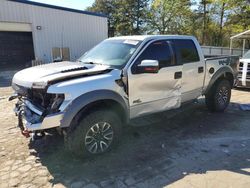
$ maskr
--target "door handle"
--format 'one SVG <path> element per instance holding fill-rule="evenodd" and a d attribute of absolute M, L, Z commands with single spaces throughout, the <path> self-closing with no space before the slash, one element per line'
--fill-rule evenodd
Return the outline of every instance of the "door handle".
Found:
<path fill-rule="evenodd" d="M 198 67 L 198 73 L 203 73 L 204 71 L 204 67 Z"/>
<path fill-rule="evenodd" d="M 178 79 L 182 78 L 182 72 L 180 70 L 179 72 L 175 72 L 174 77 L 174 79 Z"/>

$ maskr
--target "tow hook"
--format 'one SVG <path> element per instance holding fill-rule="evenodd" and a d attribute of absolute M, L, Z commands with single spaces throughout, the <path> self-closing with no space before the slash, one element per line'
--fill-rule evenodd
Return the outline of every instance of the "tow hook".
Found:
<path fill-rule="evenodd" d="M 10 96 L 8 100 L 9 101 L 11 101 L 17 98 L 18 98 L 18 94 L 14 94 Z"/>

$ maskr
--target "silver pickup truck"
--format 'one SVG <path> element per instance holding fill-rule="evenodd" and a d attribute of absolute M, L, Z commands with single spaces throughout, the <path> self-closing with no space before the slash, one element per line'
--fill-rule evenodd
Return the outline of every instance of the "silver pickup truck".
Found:
<path fill-rule="evenodd" d="M 212 57 L 205 59 L 200 46 L 195 38 L 191 36 L 155 35 L 157 36 L 131 36 L 110 38 L 102 42 L 85 54 L 76 62 L 66 62 L 54 63 L 28 68 L 15 74 L 12 86 L 15 91 L 15 95 L 11 96 L 10 100 L 18 98 L 15 110 L 22 133 L 26 136 L 43 134 L 48 131 L 57 129 L 65 138 L 65 144 L 70 151 L 77 155 L 86 156 L 99 154 L 107 151 L 117 143 L 120 136 L 123 125 L 127 125 L 130 120 L 149 114 L 179 108 L 184 104 L 197 98 L 201 95 L 205 95 L 207 107 L 210 111 L 221 112 L 229 105 L 231 94 L 231 89 L 236 82 L 239 63 L 239 58 L 235 56 Z"/>

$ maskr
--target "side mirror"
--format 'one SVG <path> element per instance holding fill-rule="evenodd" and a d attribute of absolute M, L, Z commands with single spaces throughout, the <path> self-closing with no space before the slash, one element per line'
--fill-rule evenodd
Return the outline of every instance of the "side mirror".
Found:
<path fill-rule="evenodd" d="M 137 65 L 137 73 L 158 73 L 159 69 L 159 62 L 156 60 L 144 60 L 140 63 L 142 64 Z"/>

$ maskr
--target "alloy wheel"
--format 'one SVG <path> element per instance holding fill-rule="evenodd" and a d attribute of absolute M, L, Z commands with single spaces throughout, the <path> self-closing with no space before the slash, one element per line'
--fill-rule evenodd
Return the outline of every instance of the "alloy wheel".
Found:
<path fill-rule="evenodd" d="M 99 122 L 90 127 L 90 128 L 87 132 L 85 138 L 85 146 L 88 151 L 93 154 L 103 153 L 104 152 L 108 149 L 111 144 L 113 140 L 114 132 L 112 127 L 109 123 L 105 122 Z"/>
<path fill-rule="evenodd" d="M 228 91 L 227 87 L 221 87 L 217 95 L 217 100 L 220 106 L 223 106 L 227 104 L 227 102 L 229 95 L 229 89 Z"/>

